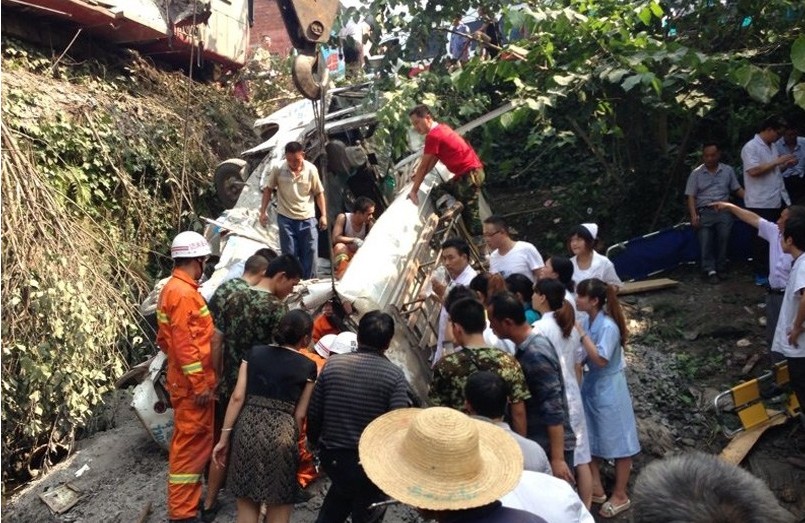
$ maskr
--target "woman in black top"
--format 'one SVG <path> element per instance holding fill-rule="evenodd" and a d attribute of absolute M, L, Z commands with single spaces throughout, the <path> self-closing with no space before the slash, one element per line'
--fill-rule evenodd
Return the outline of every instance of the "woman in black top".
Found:
<path fill-rule="evenodd" d="M 213 452 L 213 458 L 218 465 L 226 459 L 232 438 L 227 487 L 237 498 L 237 522 L 258 522 L 260 505 L 264 503 L 268 506 L 267 521 L 272 523 L 289 522 L 297 489 L 296 475 L 299 459 L 297 444 L 299 431 L 306 413 L 317 374 L 316 364 L 297 351 L 311 343 L 312 319 L 305 311 L 292 310 L 281 319 L 275 334 L 276 346 L 254 346 L 242 360 L 236 385 L 226 412 L 220 439 Z"/>

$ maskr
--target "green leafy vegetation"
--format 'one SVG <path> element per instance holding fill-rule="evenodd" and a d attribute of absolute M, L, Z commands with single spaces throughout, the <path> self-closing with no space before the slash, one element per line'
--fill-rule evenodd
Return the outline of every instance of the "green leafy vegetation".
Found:
<path fill-rule="evenodd" d="M 37 471 L 70 447 L 77 433 L 90 420 L 117 379 L 131 362 L 139 362 L 148 348 L 137 308 L 142 298 L 171 267 L 165 254 L 171 238 L 179 229 L 201 228 L 197 214 L 216 212 L 211 175 L 217 162 L 235 155 L 253 140 L 249 109 L 216 84 L 191 83 L 183 74 L 162 72 L 131 52 L 113 51 L 74 61 L 67 56 L 58 63 L 43 50 L 3 37 L 2 136 L 2 228 L 3 284 L 2 360 L 3 480 L 24 478 L 27 470 Z"/>
<path fill-rule="evenodd" d="M 522 7 L 503 8 L 504 33 L 517 29 L 524 37 L 509 44 L 495 61 L 472 60 L 461 70 L 448 75 L 438 59 L 429 72 L 410 80 L 398 79 L 379 115 L 395 151 L 401 151 L 407 119 L 405 109 L 421 101 L 433 103 L 437 118 L 449 122 L 464 122 L 511 99 L 518 108 L 469 135 L 487 166 L 487 190 L 505 194 L 507 205 L 497 211 L 510 214 L 521 232 L 549 250 L 563 251 L 563 231 L 581 220 L 594 220 L 601 224 L 603 237 L 611 241 L 649 232 L 685 219 L 682 193 L 687 175 L 698 162 L 701 142 L 714 140 L 722 144 L 724 162 L 739 168 L 741 146 L 751 137 L 761 119 L 776 113 L 802 118 L 805 105 L 802 66 L 805 61 L 805 5 L 786 0 L 731 3 L 598 0 L 531 2 Z M 440 11 L 430 1 L 409 26 L 414 42 L 469 8 L 469 2 L 457 2 Z M 530 206 L 512 213 L 509 196 L 528 191 Z M 377 0 L 375 8 L 406 3 Z"/>

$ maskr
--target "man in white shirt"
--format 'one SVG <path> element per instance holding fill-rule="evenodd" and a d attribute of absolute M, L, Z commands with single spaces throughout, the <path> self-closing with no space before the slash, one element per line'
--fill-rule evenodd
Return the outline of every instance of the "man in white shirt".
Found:
<path fill-rule="evenodd" d="M 371 30 L 370 26 L 361 18 L 358 10 L 353 7 L 348 9 L 346 15 L 346 23 L 339 32 L 338 35 L 343 51 L 344 59 L 347 69 L 346 73 L 348 79 L 358 77 L 363 70 L 364 60 L 364 36 L 370 34 Z"/>
<path fill-rule="evenodd" d="M 785 289 L 789 279 L 793 258 L 782 250 L 782 231 L 789 216 L 794 215 L 805 217 L 805 207 L 796 205 L 783 210 L 776 224 L 762 218 L 756 214 L 728 202 L 716 202 L 710 205 L 719 212 L 725 211 L 729 212 L 739 219 L 758 230 L 758 235 L 769 243 L 769 263 L 770 271 L 768 275 L 769 287 L 766 299 L 766 334 L 769 350 L 771 350 L 772 344 Z"/>
<path fill-rule="evenodd" d="M 468 286 L 477 273 L 470 264 L 470 246 L 463 240 L 457 237 L 446 240 L 442 245 L 441 261 L 446 273 L 446 279 L 436 276 L 431 277 L 431 285 L 433 293 L 439 302 L 443 303 L 449 292 L 452 288 L 458 285 Z M 448 319 L 448 311 L 442 306 L 439 317 L 437 345 L 432 364 L 434 365 L 444 356 L 453 351 L 450 350 L 445 351 L 445 337 Z"/>
<path fill-rule="evenodd" d="M 789 217 L 782 233 L 782 245 L 783 251 L 791 255 L 794 261 L 786 288 L 776 328 L 771 351 L 782 354 L 787 359 L 791 386 L 801 404 L 805 399 L 805 292 L 805 256 L 801 256 L 805 250 L 805 217 L 799 215 Z M 800 414 L 805 421 L 805 413 Z"/>
<path fill-rule="evenodd" d="M 512 430 L 508 423 L 503 420 L 508 400 L 507 386 L 503 378 L 491 371 L 476 371 L 468 377 L 465 388 L 465 410 L 471 417 L 492 423 L 503 429 L 515 439 L 523 452 L 525 470 L 549 474 L 553 474 L 546 454 L 540 445 L 534 441 L 524 437 Z"/>
<path fill-rule="evenodd" d="M 805 203 L 805 137 L 798 136 L 798 128 L 793 125 L 788 125 L 785 130 L 782 137 L 775 144 L 778 156 L 793 155 L 796 157 L 796 163 L 790 164 L 781 172 L 787 192 L 788 192 L 793 204 L 801 204 Z"/>
<path fill-rule="evenodd" d="M 789 166 L 795 162 L 796 158 L 790 154 L 778 156 L 774 144 L 782 135 L 785 124 L 780 118 L 770 118 L 762 123 L 757 134 L 742 148 L 741 155 L 743 166 L 746 208 L 772 223 L 779 218 L 783 204 L 790 205 L 791 202 L 782 178 L 780 168 Z M 768 242 L 756 236 L 753 240 L 753 262 L 757 285 L 768 285 L 767 273 Z"/>
<path fill-rule="evenodd" d="M 507 507 L 528 511 L 550 522 L 575 523 L 594 523 L 594 518 L 573 489 L 566 481 L 547 474 L 525 470 L 522 475 L 520 481 L 513 491 L 501 498 L 503 505 Z"/>
<path fill-rule="evenodd" d="M 502 274 L 504 278 L 516 273 L 522 274 L 528 277 L 532 282 L 536 282 L 539 270 L 545 265 L 542 256 L 533 244 L 522 241 L 516 241 L 511 238 L 508 226 L 504 219 L 499 216 L 490 216 L 483 221 L 483 235 L 491 252 L 490 259 L 490 272 Z"/>

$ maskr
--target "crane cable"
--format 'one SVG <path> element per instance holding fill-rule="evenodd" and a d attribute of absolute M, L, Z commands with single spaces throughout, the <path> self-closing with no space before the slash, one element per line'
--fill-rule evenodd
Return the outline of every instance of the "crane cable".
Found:
<path fill-rule="evenodd" d="M 327 154 L 326 150 L 327 140 L 327 136 L 325 130 L 325 120 L 327 101 L 327 96 L 328 80 L 327 84 L 322 84 L 319 99 L 312 101 L 317 141 L 319 145 L 320 160 L 320 175 L 323 185 L 326 187 L 329 180 L 327 169 Z M 331 288 L 334 300 L 341 302 L 340 297 L 337 292 L 335 282 L 335 260 L 333 248 L 333 243 L 332 232 L 334 224 L 327 218 L 328 226 L 327 224 L 328 247 L 331 270 Z M 317 53 L 317 60 L 315 61 L 319 78 L 324 78 L 323 69 L 326 64 L 317 45 L 316 51 Z M 325 205 L 329 208 L 329 204 Z"/>

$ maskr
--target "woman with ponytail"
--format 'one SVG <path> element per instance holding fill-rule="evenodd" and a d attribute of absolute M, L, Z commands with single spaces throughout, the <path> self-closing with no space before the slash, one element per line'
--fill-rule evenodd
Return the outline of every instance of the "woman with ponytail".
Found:
<path fill-rule="evenodd" d="M 574 452 L 574 462 L 579 496 L 586 507 L 590 509 L 592 496 L 592 478 L 590 468 L 591 456 L 584 411 L 578 379 L 581 373 L 582 354 L 579 335 L 575 328 L 575 314 L 570 304 L 565 298 L 565 286 L 557 279 L 540 279 L 535 286 L 532 302 L 533 308 L 541 314 L 541 318 L 533 324 L 534 332 L 543 335 L 549 339 L 555 348 L 561 365 L 571 427 L 576 437 L 576 446 Z"/>
<path fill-rule="evenodd" d="M 631 504 L 626 491 L 632 464 L 632 456 L 640 451 L 634 413 L 625 375 L 625 364 L 623 348 L 628 336 L 625 319 L 617 297 L 617 289 L 596 278 L 582 281 L 577 286 L 577 310 L 588 313 L 588 318 L 583 325 L 577 324 L 588 370 L 585 375 L 581 390 L 593 459 L 591 465 L 593 484 L 593 501 L 600 502 L 606 500 L 599 513 L 602 517 L 610 518 L 628 509 Z M 599 468 L 601 460 L 615 459 L 615 483 L 611 496 L 607 499 L 601 481 Z"/>

